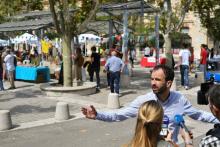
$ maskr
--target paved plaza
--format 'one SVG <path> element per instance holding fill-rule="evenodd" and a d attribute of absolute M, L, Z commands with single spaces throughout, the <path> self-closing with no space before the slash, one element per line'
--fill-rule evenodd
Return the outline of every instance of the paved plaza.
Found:
<path fill-rule="evenodd" d="M 47 97 L 40 89 L 40 84 L 20 81 L 16 81 L 16 90 L 7 90 L 0 93 L 0 109 L 10 110 L 13 126 L 12 130 L 0 132 L 0 137 L 1 147 L 27 147 L 31 146 L 35 147 L 45 147 L 49 146 L 58 147 L 94 147 L 92 146 L 101 147 L 105 146 L 108 147 L 113 147 L 120 146 L 125 143 L 127 143 L 132 136 L 135 126 L 136 118 L 131 119 L 121 122 L 110 123 L 85 119 L 80 112 L 80 107 L 92 104 L 99 110 L 108 110 L 106 105 L 107 103 L 107 98 L 110 91 L 106 86 L 106 78 L 104 74 L 101 75 L 101 88 L 100 92 L 89 96 L 69 95 L 61 97 Z M 131 79 L 131 85 L 127 88 L 122 88 L 121 93 L 120 100 L 121 108 L 127 105 L 138 96 L 146 93 L 150 91 L 150 69 L 140 67 L 139 65 L 135 65 Z M 190 83 L 192 88 L 188 90 L 178 86 L 180 83 L 180 76 L 178 71 L 176 71 L 177 89 L 181 92 L 191 101 L 192 105 L 197 108 L 209 111 L 208 105 L 197 105 L 197 100 L 196 96 L 199 86 L 194 84 L 195 79 L 194 74 L 190 74 Z M 194 140 L 195 146 L 198 144 L 198 140 L 203 136 L 208 129 L 212 127 L 212 124 L 204 123 L 192 120 L 186 117 L 186 124 L 194 134 L 195 142 Z M 54 118 L 57 101 L 63 101 L 68 103 L 70 108 L 71 120 L 58 122 Z M 6 90 L 8 86 L 8 82 L 4 82 Z M 113 109 L 108 111 L 114 111 Z"/>

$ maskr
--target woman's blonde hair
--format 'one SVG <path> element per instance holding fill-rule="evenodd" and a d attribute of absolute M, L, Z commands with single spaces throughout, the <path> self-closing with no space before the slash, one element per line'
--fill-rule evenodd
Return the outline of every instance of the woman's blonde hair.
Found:
<path fill-rule="evenodd" d="M 150 101 L 148 101 L 142 104 L 139 110 L 138 115 L 135 132 L 135 134 L 130 144 L 129 143 L 129 147 L 156 147 L 159 139 L 159 135 L 161 130 L 161 127 L 163 119 L 163 109 L 159 102 L 152 100 Z"/>

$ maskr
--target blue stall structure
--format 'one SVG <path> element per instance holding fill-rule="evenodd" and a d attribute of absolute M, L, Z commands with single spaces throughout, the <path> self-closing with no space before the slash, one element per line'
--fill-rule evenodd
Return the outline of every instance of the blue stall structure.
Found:
<path fill-rule="evenodd" d="M 214 78 L 214 82 L 220 83 L 220 56 L 218 55 L 210 59 L 208 59 L 208 69 L 207 69 L 208 71 L 206 73 L 206 81 L 210 80 L 210 78 Z"/>
<path fill-rule="evenodd" d="M 206 76 L 206 81 L 208 81 L 212 78 L 214 78 L 214 82 L 220 83 L 220 72 L 218 71 L 207 71 Z"/>
<path fill-rule="evenodd" d="M 31 66 L 17 66 L 16 69 L 16 77 L 15 75 L 16 80 L 20 80 L 29 81 L 37 83 L 42 83 L 51 81 L 50 80 L 50 71 L 48 67 L 41 66 L 37 67 Z"/>

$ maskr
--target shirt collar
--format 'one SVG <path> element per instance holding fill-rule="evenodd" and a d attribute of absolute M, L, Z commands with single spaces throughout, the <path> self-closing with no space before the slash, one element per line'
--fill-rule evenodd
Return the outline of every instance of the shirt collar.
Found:
<path fill-rule="evenodd" d="M 163 105 L 165 105 L 169 103 L 170 102 L 170 98 L 171 92 L 169 92 L 169 94 L 166 100 L 167 101 L 162 102 L 164 101 L 162 101 L 156 96 L 159 102 Z"/>

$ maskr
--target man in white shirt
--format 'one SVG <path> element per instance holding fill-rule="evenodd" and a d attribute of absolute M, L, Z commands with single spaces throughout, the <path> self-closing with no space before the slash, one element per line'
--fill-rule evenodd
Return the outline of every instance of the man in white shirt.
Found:
<path fill-rule="evenodd" d="M 146 57 L 150 57 L 150 47 L 146 46 L 144 50 L 144 56 Z"/>
<path fill-rule="evenodd" d="M 12 55 L 10 49 L 7 49 L 6 52 L 7 55 L 6 56 L 4 59 L 6 69 L 7 75 L 8 78 L 11 86 L 9 89 L 15 89 L 14 79 L 15 65 L 15 58 L 13 54 Z"/>
<path fill-rule="evenodd" d="M 186 47 L 188 46 L 184 46 L 184 50 L 183 48 L 179 53 L 179 63 L 180 67 L 181 79 L 181 85 L 184 86 L 184 87 L 187 91 L 189 88 L 189 80 L 188 76 L 189 72 L 189 62 L 191 54 L 188 48 Z"/>

